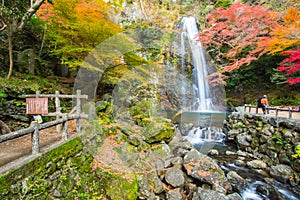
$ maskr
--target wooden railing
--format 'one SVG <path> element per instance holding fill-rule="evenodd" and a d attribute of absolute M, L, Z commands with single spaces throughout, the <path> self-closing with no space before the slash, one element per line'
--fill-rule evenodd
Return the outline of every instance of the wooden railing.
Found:
<path fill-rule="evenodd" d="M 61 95 L 57 91 L 55 95 L 51 94 L 41 94 L 38 92 L 34 95 L 24 95 L 21 97 L 55 97 L 56 111 L 55 113 L 50 113 L 45 116 L 56 116 L 56 120 L 40 124 L 34 120 L 28 128 L 23 129 L 13 132 L 8 133 L 0 136 L 0 143 L 18 138 L 27 134 L 31 134 L 32 148 L 32 154 L 36 154 L 40 153 L 39 134 L 39 130 L 41 130 L 55 126 L 57 127 L 57 131 L 62 133 L 62 139 L 66 140 L 68 137 L 68 121 L 76 119 L 76 129 L 79 134 L 81 126 L 80 119 L 83 118 L 88 118 L 88 115 L 81 112 L 81 99 L 88 99 L 87 95 L 81 95 L 81 91 L 79 89 L 75 95 Z M 70 113 L 61 113 L 60 102 L 59 98 L 76 98 L 76 106 L 72 109 Z"/>
<path fill-rule="evenodd" d="M 288 118 L 291 119 L 293 118 L 293 113 L 299 112 L 299 110 L 292 109 L 294 108 L 292 107 L 285 108 L 273 107 L 267 107 L 265 108 L 268 115 L 269 113 L 270 115 L 271 111 L 274 111 L 274 115 L 276 118 L 279 117 L 280 112 L 288 112 Z M 263 109 L 259 107 L 258 107 L 255 105 L 251 105 L 245 104 L 244 107 L 244 111 L 247 112 L 251 113 L 252 108 L 254 108 L 255 111 L 253 111 L 257 114 L 259 113 L 259 109 Z"/>

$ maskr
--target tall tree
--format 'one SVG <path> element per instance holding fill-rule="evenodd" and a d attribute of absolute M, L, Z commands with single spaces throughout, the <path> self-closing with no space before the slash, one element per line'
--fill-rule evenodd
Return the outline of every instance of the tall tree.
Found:
<path fill-rule="evenodd" d="M 6 40 L 8 44 L 9 62 L 9 69 L 7 77 L 8 79 L 11 77 L 13 69 L 13 47 L 12 38 L 15 32 L 18 31 L 22 30 L 23 28 L 33 15 L 38 10 L 41 5 L 45 0 L 36 0 L 33 4 L 29 4 L 30 2 L 25 0 L 19 1 L 8 1 L 2 0 L 2 3 L 0 7 L 0 29 L 1 33 L 6 31 Z"/>

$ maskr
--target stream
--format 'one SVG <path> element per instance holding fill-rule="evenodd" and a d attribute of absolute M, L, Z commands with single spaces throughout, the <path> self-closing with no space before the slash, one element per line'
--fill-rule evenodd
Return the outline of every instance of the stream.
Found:
<path fill-rule="evenodd" d="M 237 149 L 231 144 L 225 144 L 225 142 L 213 142 L 209 145 L 207 141 L 206 142 L 196 143 L 193 144 L 194 147 L 201 152 L 203 152 L 203 146 L 209 146 L 219 151 L 219 155 L 210 155 L 210 157 L 214 158 L 222 169 L 226 174 L 230 171 L 234 171 L 244 178 L 245 182 L 238 185 L 234 187 L 234 190 L 239 193 L 244 200 L 300 200 L 300 187 L 292 187 L 289 185 L 275 180 L 269 176 L 268 170 L 264 170 L 252 169 L 238 162 L 241 158 L 241 157 L 246 160 L 250 160 L 252 158 L 235 155 L 227 155 L 226 152 L 236 152 Z"/>

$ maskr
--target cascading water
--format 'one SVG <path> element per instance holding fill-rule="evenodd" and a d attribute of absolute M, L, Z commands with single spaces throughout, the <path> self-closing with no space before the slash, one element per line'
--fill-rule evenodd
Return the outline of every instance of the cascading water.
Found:
<path fill-rule="evenodd" d="M 188 65 L 193 67 L 192 77 L 193 81 L 192 86 L 195 95 L 191 102 L 189 102 L 189 105 L 183 105 L 186 106 L 190 106 L 189 110 L 194 111 L 213 111 L 214 107 L 211 99 L 210 88 L 206 78 L 208 75 L 207 69 L 210 67 L 207 63 L 204 52 L 201 42 L 197 41 L 198 35 L 199 33 L 195 17 L 189 16 L 191 17 L 184 17 L 181 21 L 177 26 L 176 29 L 181 30 L 180 37 L 181 42 L 180 43 L 180 51 L 179 53 L 181 57 L 181 67 L 184 72 Z"/>
<path fill-rule="evenodd" d="M 180 65 L 181 74 L 186 74 L 187 78 L 179 81 L 178 87 L 181 87 L 181 91 L 182 103 L 181 108 L 189 111 L 180 115 L 184 118 L 197 112 L 198 123 L 193 123 L 195 126 L 186 131 L 184 138 L 193 144 L 202 144 L 202 151 L 206 152 L 212 147 L 214 143 L 223 142 L 225 138 L 225 134 L 223 133 L 221 128 L 211 128 L 213 117 L 219 114 L 217 118 L 225 114 L 219 110 L 220 106 L 215 104 L 212 97 L 217 96 L 213 99 L 217 99 L 220 95 L 214 94 L 207 80 L 207 76 L 214 70 L 206 58 L 205 52 L 200 41 L 198 41 L 199 33 L 196 18 L 192 16 L 183 17 L 176 27 L 176 29 L 180 34 L 178 38 L 180 41 L 174 45 L 177 50 L 176 55 L 180 57 Z M 186 80 L 192 80 L 191 86 L 187 87 Z M 224 121 L 219 119 L 221 123 Z"/>

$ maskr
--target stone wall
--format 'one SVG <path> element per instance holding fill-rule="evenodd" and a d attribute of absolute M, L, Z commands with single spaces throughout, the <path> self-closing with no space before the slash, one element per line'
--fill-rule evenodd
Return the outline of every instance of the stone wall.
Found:
<path fill-rule="evenodd" d="M 46 153 L 42 154 L 35 159 L 21 166 L 20 167 L 0 176 L 0 199 L 93 199 L 93 197 L 107 196 L 111 199 L 135 199 L 137 191 L 127 189 L 130 188 L 136 188 L 136 182 L 129 182 L 122 178 L 107 172 L 92 169 L 93 156 L 86 151 L 84 149 L 81 138 L 77 137 L 62 145 Z M 109 184 L 112 182 L 118 182 L 120 187 L 117 190 Z"/>
<path fill-rule="evenodd" d="M 256 156 L 261 159 L 270 166 L 274 166 L 280 164 L 291 166 L 295 171 L 300 172 L 300 158 L 294 157 L 297 153 L 295 150 L 296 146 L 300 145 L 300 121 L 280 118 L 277 119 L 273 117 L 267 116 L 243 113 L 243 112 L 232 113 L 226 120 L 225 125 L 228 131 L 228 141 L 235 141 L 239 149 L 243 150 Z"/>
<path fill-rule="evenodd" d="M 1 120 L 7 123 L 11 121 L 20 122 L 20 123 L 29 124 L 30 122 L 30 118 L 26 113 L 26 103 L 25 98 L 20 98 L 19 96 L 26 93 L 30 94 L 35 93 L 28 88 L 21 89 L 14 87 L 5 87 L 1 86 L 0 89 L 0 116 Z"/>

